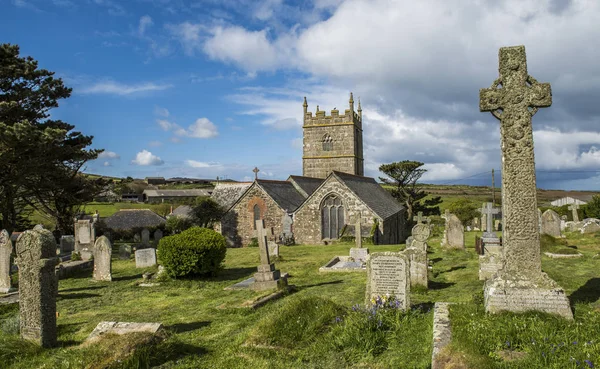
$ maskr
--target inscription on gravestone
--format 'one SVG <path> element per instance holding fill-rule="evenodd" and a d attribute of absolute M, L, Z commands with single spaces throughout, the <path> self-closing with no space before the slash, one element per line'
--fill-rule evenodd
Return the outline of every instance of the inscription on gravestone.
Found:
<path fill-rule="evenodd" d="M 367 277 L 366 304 L 368 305 L 375 298 L 385 296 L 392 296 L 400 302 L 400 308 L 404 310 L 408 309 L 410 305 L 409 298 L 410 288 L 408 262 L 405 255 L 401 253 L 387 252 L 372 253 L 367 263 Z"/>

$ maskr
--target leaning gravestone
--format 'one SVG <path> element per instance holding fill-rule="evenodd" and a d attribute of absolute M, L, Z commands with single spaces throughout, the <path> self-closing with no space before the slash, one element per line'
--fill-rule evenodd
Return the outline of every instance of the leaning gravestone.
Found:
<path fill-rule="evenodd" d="M 379 252 L 371 254 L 367 262 L 367 279 L 365 301 L 366 306 L 372 304 L 374 300 L 385 296 L 395 298 L 399 303 L 399 309 L 408 310 L 410 306 L 410 289 L 409 262 L 406 255 L 402 253 L 390 252 Z"/>
<path fill-rule="evenodd" d="M 119 256 L 121 260 L 129 260 L 131 256 L 132 250 L 132 249 L 131 245 L 125 244 L 123 244 L 119 246 Z"/>
<path fill-rule="evenodd" d="M 56 243 L 51 232 L 47 230 L 31 230 L 23 233 L 19 238 L 16 245 L 17 263 L 19 270 L 19 294 L 20 332 L 22 338 L 35 341 L 44 347 L 54 347 L 57 343 L 56 310 L 56 297 L 58 293 L 58 280 L 55 274 L 55 267 L 58 263 L 56 256 Z"/>
<path fill-rule="evenodd" d="M 447 211 L 445 215 L 445 222 L 446 224 L 444 232 L 444 237 L 443 246 L 449 248 L 464 249 L 464 228 L 462 223 L 456 215 L 452 214 Z"/>
<path fill-rule="evenodd" d="M 548 208 L 542 215 L 542 229 L 541 234 L 547 234 L 554 237 L 561 237 L 560 220 L 560 216 L 554 211 Z"/>
<path fill-rule="evenodd" d="M 524 46 L 501 48 L 499 52 L 499 77 L 489 89 L 480 89 L 480 111 L 488 111 L 501 121 L 502 183 L 502 211 L 504 224 L 503 247 L 503 267 L 493 278 L 486 281 L 484 291 L 484 304 L 487 312 L 511 311 L 516 312 L 535 310 L 557 314 L 569 319 L 573 317 L 569 302 L 563 288 L 541 271 L 540 236 L 538 225 L 534 153 L 531 117 L 536 113 L 539 107 L 549 107 L 553 99 L 549 83 L 540 83 L 528 75 Z"/>
<path fill-rule="evenodd" d="M 163 237 L 163 233 L 161 229 L 156 229 L 153 235 L 154 239 L 154 242 L 157 247 L 158 245 L 158 244 Z"/>
<path fill-rule="evenodd" d="M 10 236 L 6 230 L 2 230 L 0 233 L 0 293 L 8 293 L 14 290 L 11 285 L 11 265 L 12 243 L 10 239 Z"/>
<path fill-rule="evenodd" d="M 142 268 L 149 267 L 153 266 L 157 264 L 156 257 L 156 249 L 152 248 L 148 248 L 146 249 L 140 249 L 135 251 L 136 268 Z"/>
<path fill-rule="evenodd" d="M 61 236 L 60 243 L 60 250 L 61 254 L 69 254 L 74 250 L 75 240 L 74 236 L 72 235 L 63 235 L 65 236 Z"/>
<path fill-rule="evenodd" d="M 430 226 L 422 222 L 428 218 L 424 217 L 420 211 L 413 219 L 418 222 L 412 229 L 412 235 L 413 239 L 409 247 L 406 248 L 404 252 L 407 256 L 409 261 L 410 274 L 410 282 L 411 286 L 422 286 L 426 288 L 428 287 L 428 267 L 427 248 L 428 246 L 426 242 L 431 233 Z"/>
<path fill-rule="evenodd" d="M 148 229 L 143 229 L 141 233 L 141 241 L 142 245 L 148 246 L 150 243 L 150 233 Z"/>
<path fill-rule="evenodd" d="M 99 281 L 112 281 L 111 266 L 112 246 L 110 240 L 106 236 L 102 236 L 97 239 L 95 243 L 94 254 L 94 260 L 93 279 Z"/>

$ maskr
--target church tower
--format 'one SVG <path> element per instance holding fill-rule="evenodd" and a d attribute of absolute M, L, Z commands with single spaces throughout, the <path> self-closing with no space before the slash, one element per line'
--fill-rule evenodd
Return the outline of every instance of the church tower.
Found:
<path fill-rule="evenodd" d="M 306 97 L 304 98 L 303 109 L 303 176 L 318 178 L 326 178 L 333 170 L 363 176 L 364 174 L 362 131 L 362 111 L 359 99 L 357 112 L 354 111 L 354 105 L 353 94 L 350 92 L 349 109 L 345 109 L 344 114 L 340 115 L 338 110 L 334 108 L 329 116 L 317 106 L 315 116 L 307 111 L 308 107 Z"/>

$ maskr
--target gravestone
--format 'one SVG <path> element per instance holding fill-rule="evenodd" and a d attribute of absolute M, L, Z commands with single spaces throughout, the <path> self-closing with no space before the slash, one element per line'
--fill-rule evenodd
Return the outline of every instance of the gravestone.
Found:
<path fill-rule="evenodd" d="M 259 246 L 259 250 L 261 265 L 258 266 L 258 272 L 254 274 L 254 282 L 251 287 L 253 290 L 258 291 L 273 289 L 287 285 L 287 280 L 281 278 L 281 274 L 280 271 L 275 269 L 275 265 L 271 263 L 270 258 L 266 230 L 264 224 L 264 220 L 256 220 L 256 229 Z"/>
<path fill-rule="evenodd" d="M 445 225 L 444 236 L 443 240 L 442 245 L 448 248 L 464 249 L 464 228 L 462 223 L 459 218 L 455 215 L 446 210 L 445 217 Z"/>
<path fill-rule="evenodd" d="M 63 235 L 65 236 L 61 236 L 60 243 L 60 250 L 61 254 L 70 254 L 73 250 L 74 252 L 75 239 L 74 235 Z"/>
<path fill-rule="evenodd" d="M 268 241 L 269 255 L 273 257 L 279 257 L 279 246 L 276 242 L 272 241 Z"/>
<path fill-rule="evenodd" d="M 282 218 L 282 233 L 284 238 L 288 238 L 293 236 L 292 228 L 293 222 L 292 216 L 289 214 L 285 213 Z"/>
<path fill-rule="evenodd" d="M 112 281 L 112 273 L 111 275 L 112 267 L 111 262 L 112 250 L 112 246 L 110 240 L 105 236 L 101 236 L 95 241 L 94 256 L 94 260 L 93 279 L 99 281 Z"/>
<path fill-rule="evenodd" d="M 410 287 L 409 262 L 406 255 L 402 253 L 390 252 L 379 252 L 371 254 L 367 262 L 367 279 L 365 301 L 365 305 L 370 305 L 374 299 L 385 297 L 394 297 L 399 303 L 398 309 L 407 310 L 410 308 Z"/>
<path fill-rule="evenodd" d="M 542 213 L 540 209 L 538 207 L 537 211 L 538 219 L 538 223 L 539 233 L 542 233 Z"/>
<path fill-rule="evenodd" d="M 16 260 L 19 270 L 19 300 L 20 322 L 20 333 L 22 338 L 35 341 L 44 347 L 55 347 L 57 343 L 56 310 L 56 297 L 58 293 L 58 280 L 55 274 L 55 268 L 59 261 L 56 255 L 56 243 L 51 232 L 47 230 L 26 231 L 19 237 L 16 247 Z"/>
<path fill-rule="evenodd" d="M 362 225 L 360 215 L 357 218 L 355 225 L 355 229 L 354 233 L 355 237 L 355 247 L 350 249 L 349 255 L 354 261 L 362 264 L 366 263 L 367 257 L 369 253 L 368 248 L 363 248 L 362 241 Z"/>
<path fill-rule="evenodd" d="M 141 233 L 141 241 L 142 245 L 146 246 L 150 245 L 150 231 L 147 229 L 143 229 Z"/>
<path fill-rule="evenodd" d="M 488 231 L 487 226 L 487 218 L 486 214 L 482 214 L 481 217 L 480 230 L 484 232 L 486 232 Z"/>
<path fill-rule="evenodd" d="M 160 241 L 163 237 L 163 233 L 161 229 L 157 229 L 153 234 L 155 246 L 156 245 L 157 247 Z"/>
<path fill-rule="evenodd" d="M 554 237 L 561 237 L 560 224 L 560 218 L 558 214 L 554 211 L 548 208 L 542 215 L 542 233 L 547 234 Z"/>
<path fill-rule="evenodd" d="M 591 221 L 586 221 L 588 222 L 584 222 L 580 229 L 581 234 L 583 234 L 594 233 L 600 231 L 600 226 L 597 222 Z"/>
<path fill-rule="evenodd" d="M 8 293 L 13 291 L 11 283 L 11 265 L 12 243 L 10 239 L 10 236 L 6 230 L 2 230 L 0 233 L 0 293 Z"/>
<path fill-rule="evenodd" d="M 482 248 L 482 252 L 479 256 L 479 280 L 486 280 L 492 277 L 497 272 L 501 269 L 502 265 L 502 247 L 498 239 L 498 243 L 491 242 L 483 243 Z"/>
<path fill-rule="evenodd" d="M 579 205 L 575 203 L 572 203 L 567 209 L 572 211 L 572 214 L 573 222 L 579 222 L 579 218 L 578 213 Z"/>
<path fill-rule="evenodd" d="M 410 245 L 404 252 L 408 257 L 410 273 L 410 282 L 411 286 L 422 286 L 426 288 L 428 287 L 428 267 L 427 248 L 428 246 L 426 242 L 431 233 L 430 226 L 422 222 L 428 218 L 423 217 L 422 212 L 420 212 L 412 219 L 418 223 L 412 228 L 412 235 L 413 239 Z"/>
<path fill-rule="evenodd" d="M 75 251 L 80 254 L 83 260 L 89 260 L 93 252 L 94 245 L 95 241 L 95 223 L 93 223 L 88 219 L 81 220 L 76 220 L 74 230 L 75 228 Z"/>
<path fill-rule="evenodd" d="M 133 239 L 134 243 L 140 243 L 141 241 L 141 239 L 140 234 L 136 233 L 135 235 L 134 233 L 134 237 Z"/>
<path fill-rule="evenodd" d="M 547 107 L 551 105 L 552 97 L 550 85 L 546 83 L 539 83 L 527 73 L 525 50 L 524 46 L 501 48 L 499 52 L 499 78 L 493 82 L 491 88 L 480 90 L 480 111 L 488 111 L 501 121 L 502 185 L 502 211 L 504 224 L 503 247 L 503 268 L 484 284 L 484 304 L 487 312 L 511 311 L 516 312 L 535 310 L 558 314 L 569 319 L 573 317 L 567 297 L 563 289 L 554 281 L 541 271 L 540 234 L 538 226 L 534 152 L 531 118 L 540 107 Z"/>
<path fill-rule="evenodd" d="M 121 260 L 129 260 L 131 256 L 132 250 L 132 249 L 131 245 L 127 244 L 121 244 L 119 247 L 119 256 Z"/>
<path fill-rule="evenodd" d="M 92 342 L 107 334 L 121 335 L 125 334 L 142 332 L 146 333 L 155 334 L 164 328 L 161 323 L 149 323 L 127 322 L 117 322 L 101 321 L 86 339 L 86 342 Z"/>
<path fill-rule="evenodd" d="M 135 251 L 136 268 L 142 268 L 149 267 L 153 266 L 157 264 L 156 257 L 156 249 L 152 248 L 147 248 L 145 249 L 140 249 Z"/>
<path fill-rule="evenodd" d="M 497 218 L 494 222 L 494 227 L 495 231 L 502 231 L 502 225 L 500 220 L 498 219 Z"/>

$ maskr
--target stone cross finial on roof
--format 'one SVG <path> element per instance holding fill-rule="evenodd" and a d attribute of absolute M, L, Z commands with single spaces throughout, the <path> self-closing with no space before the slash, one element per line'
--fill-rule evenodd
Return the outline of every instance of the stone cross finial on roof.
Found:
<path fill-rule="evenodd" d="M 418 223 L 416 224 L 421 224 L 425 221 L 426 223 L 428 220 L 428 218 L 423 216 L 423 212 L 421 211 L 419 211 L 417 216 L 413 216 L 413 221 L 415 221 Z"/>
<path fill-rule="evenodd" d="M 253 170 L 253 171 L 255 174 L 255 181 L 258 177 L 256 176 L 258 176 L 258 172 L 260 171 L 256 166 Z"/>

